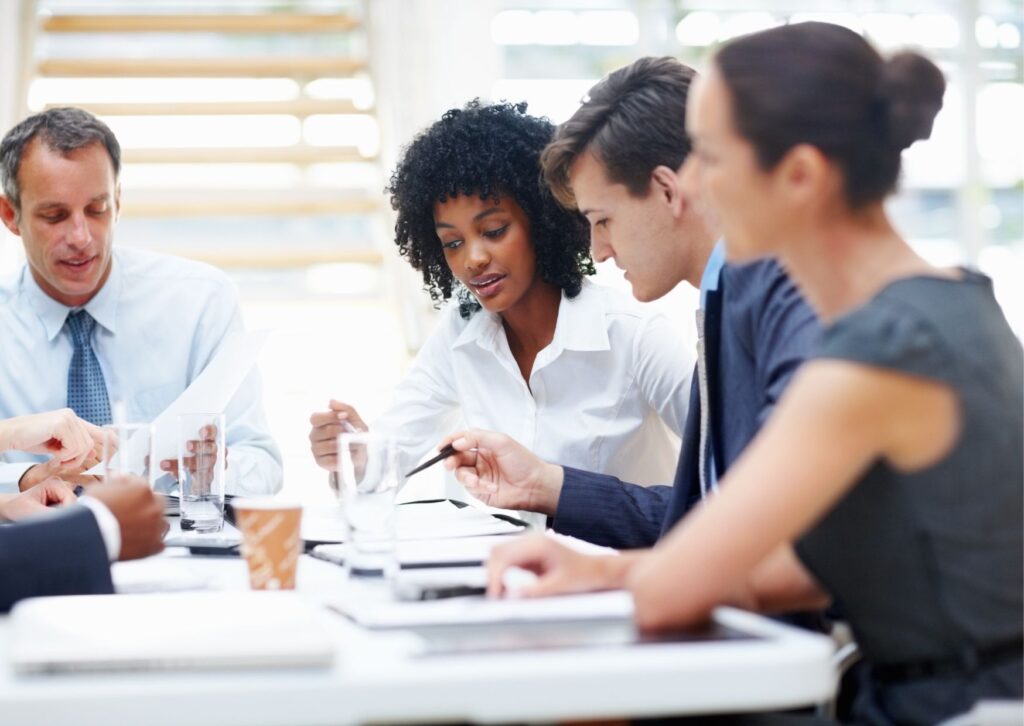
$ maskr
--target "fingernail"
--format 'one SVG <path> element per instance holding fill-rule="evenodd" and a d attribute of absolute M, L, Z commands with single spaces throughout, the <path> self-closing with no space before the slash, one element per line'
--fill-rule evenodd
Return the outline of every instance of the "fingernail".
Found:
<path fill-rule="evenodd" d="M 466 442 L 465 438 L 461 437 L 456 439 L 451 442 L 454 447 L 458 449 L 466 446 Z"/>

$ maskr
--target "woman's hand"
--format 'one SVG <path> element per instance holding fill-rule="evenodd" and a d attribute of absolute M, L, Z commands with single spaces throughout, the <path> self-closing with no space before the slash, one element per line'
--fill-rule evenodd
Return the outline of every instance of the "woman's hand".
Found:
<path fill-rule="evenodd" d="M 488 559 L 488 596 L 498 597 L 508 594 L 525 597 L 538 597 L 621 588 L 636 555 L 618 555 L 598 556 L 582 554 L 544 535 L 537 534 L 520 538 L 515 541 L 495 548 Z M 506 580 L 510 568 L 525 570 L 537 576 L 535 581 L 512 589 Z"/>
<path fill-rule="evenodd" d="M 368 427 L 361 418 L 355 408 L 349 405 L 332 399 L 329 403 L 329 410 L 315 413 L 310 417 L 311 429 L 309 436 L 311 451 L 318 465 L 331 472 L 335 472 L 337 468 L 337 435 L 353 431 L 368 431 Z"/>
<path fill-rule="evenodd" d="M 16 450 L 40 454 L 49 454 L 62 466 L 68 468 L 81 468 L 88 458 L 99 458 L 102 454 L 102 429 L 77 417 L 72 410 L 68 408 L 50 412 L 16 417 L 0 422 L 0 443 L 4 450 Z"/>

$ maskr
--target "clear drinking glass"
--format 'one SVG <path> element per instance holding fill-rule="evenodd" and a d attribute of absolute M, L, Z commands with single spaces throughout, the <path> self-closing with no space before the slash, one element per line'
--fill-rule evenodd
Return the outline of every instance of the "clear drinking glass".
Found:
<path fill-rule="evenodd" d="M 402 480 L 399 468 L 397 443 L 393 437 L 378 433 L 358 432 L 340 434 L 338 438 L 337 482 L 346 528 L 347 553 L 344 561 L 350 579 L 364 581 L 392 581 L 397 574 L 396 545 L 396 496 Z"/>
<path fill-rule="evenodd" d="M 225 415 L 218 413 L 178 414 L 177 442 L 178 446 L 178 477 L 180 488 L 181 527 L 182 531 L 216 532 L 222 528 L 224 519 L 225 471 Z"/>
<path fill-rule="evenodd" d="M 152 425 L 143 423 L 130 423 L 128 424 L 111 424 L 103 426 L 103 450 L 102 455 L 104 480 L 108 481 L 115 476 L 130 475 L 144 478 L 152 487 L 159 469 L 154 467 Z"/>

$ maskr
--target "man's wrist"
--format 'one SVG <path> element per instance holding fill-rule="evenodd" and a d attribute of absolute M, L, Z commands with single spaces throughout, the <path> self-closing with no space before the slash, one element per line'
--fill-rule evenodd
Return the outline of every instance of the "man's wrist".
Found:
<path fill-rule="evenodd" d="M 28 467 L 22 474 L 18 481 L 18 489 L 23 492 L 28 490 L 37 483 L 35 474 L 30 473 L 38 468 L 39 464 L 35 464 Z"/>
<path fill-rule="evenodd" d="M 537 501 L 534 510 L 549 516 L 554 516 L 557 509 L 564 478 L 564 470 L 562 466 L 545 462 L 541 473 Z"/>

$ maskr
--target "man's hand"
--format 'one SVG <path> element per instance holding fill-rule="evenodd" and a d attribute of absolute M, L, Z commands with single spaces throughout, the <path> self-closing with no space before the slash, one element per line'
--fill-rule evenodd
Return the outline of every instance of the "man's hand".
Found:
<path fill-rule="evenodd" d="M 199 438 L 187 441 L 186 446 L 191 455 L 184 458 L 184 462 L 187 470 L 193 477 L 194 494 L 207 492 L 212 481 L 218 453 L 216 444 L 217 436 L 217 429 L 214 425 L 203 426 L 198 433 Z M 177 459 L 161 460 L 161 470 L 170 474 L 176 479 L 180 479 L 179 472 L 179 463 Z M 226 469 L 228 450 L 225 445 L 224 455 Z"/>
<path fill-rule="evenodd" d="M 88 491 L 88 496 L 102 502 L 116 518 L 120 527 L 121 545 L 119 560 L 128 560 L 146 557 L 160 552 L 164 547 L 162 539 L 167 527 L 163 515 L 164 507 L 163 498 L 155 494 L 144 480 L 138 477 L 119 477 L 114 481 L 93 486 Z"/>
<path fill-rule="evenodd" d="M 80 468 L 89 456 L 98 450 L 102 452 L 102 429 L 79 418 L 68 408 L 56 411 L 12 418 L 0 423 L 0 444 L 4 450 L 17 450 L 31 453 L 50 454 L 63 465 Z"/>
<path fill-rule="evenodd" d="M 52 478 L 58 478 L 72 485 L 79 485 L 88 486 L 102 481 L 102 477 L 87 475 L 81 473 L 100 463 L 102 454 L 97 451 L 93 455 L 89 456 L 81 466 L 64 465 L 56 459 L 51 459 L 43 463 L 34 465 L 27 469 L 19 481 L 19 489 L 24 492 Z"/>
<path fill-rule="evenodd" d="M 445 467 L 455 472 L 456 477 L 471 494 L 487 505 L 508 509 L 518 509 L 553 515 L 556 511 L 564 476 L 562 467 L 545 462 L 507 435 L 486 431 L 472 430 L 451 435 L 442 442 L 439 449 L 450 443 L 458 453 L 445 460 Z"/>
<path fill-rule="evenodd" d="M 312 414 L 310 418 L 311 428 L 309 438 L 312 452 L 317 464 L 330 472 L 335 472 L 337 468 L 337 435 L 353 431 L 369 431 L 367 426 L 354 407 L 333 399 L 329 403 L 329 410 Z"/>
<path fill-rule="evenodd" d="M 26 491 L 14 496 L 0 504 L 0 519 L 15 521 L 46 511 L 47 507 L 55 505 L 61 505 L 73 503 L 77 499 L 69 486 L 63 481 L 55 477 L 51 477 L 43 482 L 32 487 Z"/>
<path fill-rule="evenodd" d="M 624 556 L 597 556 L 581 554 L 545 535 L 536 534 L 521 538 L 493 549 L 487 563 L 488 580 L 487 593 L 489 597 L 500 597 L 506 594 L 524 597 L 538 597 L 621 588 L 630 560 Z M 505 581 L 508 568 L 518 568 L 533 573 L 538 577 L 535 581 L 517 588 L 510 593 Z"/>

